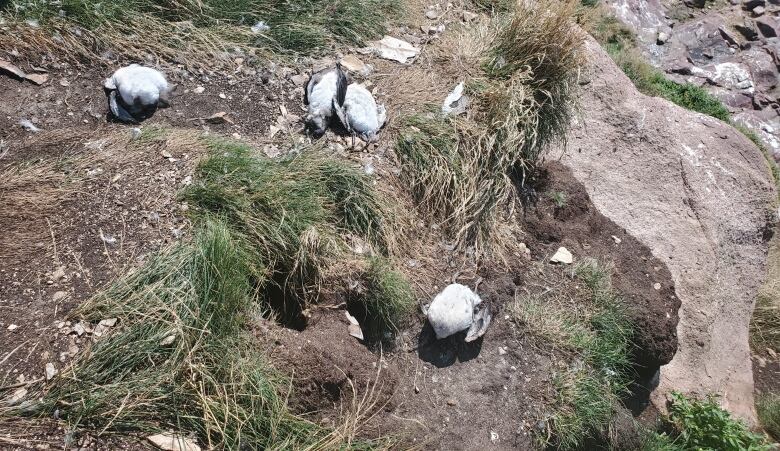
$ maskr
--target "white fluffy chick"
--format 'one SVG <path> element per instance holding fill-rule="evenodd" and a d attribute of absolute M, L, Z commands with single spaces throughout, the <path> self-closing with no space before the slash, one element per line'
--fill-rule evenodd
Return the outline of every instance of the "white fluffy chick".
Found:
<path fill-rule="evenodd" d="M 482 302 L 481 298 L 469 288 L 460 284 L 451 284 L 435 297 L 432 303 L 425 309 L 425 313 L 436 334 L 437 339 L 442 339 L 467 329 L 468 331 L 465 341 L 470 342 L 482 336 L 490 323 L 491 317 L 488 307 L 479 308 Z"/>
<path fill-rule="evenodd" d="M 378 106 L 372 94 L 363 86 L 359 84 L 352 84 L 348 86 L 343 106 L 334 104 L 334 108 L 340 120 L 346 129 L 353 137 L 353 148 L 354 146 L 354 138 L 356 135 L 366 142 L 371 142 L 375 141 L 379 130 L 383 127 L 386 120 L 386 111 L 383 105 Z"/>
<path fill-rule="evenodd" d="M 168 98 L 170 91 L 169 85 L 164 75 L 157 70 L 135 64 L 118 69 L 112 76 L 105 80 L 104 86 L 109 103 L 109 107 L 113 116 L 124 122 L 136 123 L 151 116 L 158 107 L 167 107 L 169 102 Z"/>
<path fill-rule="evenodd" d="M 304 102 L 308 107 L 308 113 L 305 119 L 306 130 L 316 138 L 321 137 L 326 131 L 334 112 L 333 105 L 343 105 L 349 81 L 339 62 L 335 68 L 329 68 L 313 74 L 307 83 L 304 95 Z"/>

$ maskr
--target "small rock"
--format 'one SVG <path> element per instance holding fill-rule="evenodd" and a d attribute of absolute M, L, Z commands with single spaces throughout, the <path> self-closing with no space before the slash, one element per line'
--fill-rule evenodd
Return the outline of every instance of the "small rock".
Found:
<path fill-rule="evenodd" d="M 205 119 L 206 121 L 212 124 L 222 124 L 226 123 L 233 124 L 234 122 L 230 118 L 226 112 L 222 111 L 212 115 Z"/>
<path fill-rule="evenodd" d="M 83 325 L 80 322 L 75 324 L 72 328 L 72 332 L 76 333 L 77 336 L 82 336 L 85 332 L 86 331 Z"/>
<path fill-rule="evenodd" d="M 190 439 L 171 433 L 162 433 L 147 437 L 147 440 L 159 449 L 167 451 L 201 451 L 200 446 Z"/>
<path fill-rule="evenodd" d="M 569 250 L 564 247 L 560 247 L 553 256 L 550 260 L 552 263 L 569 264 L 573 263 L 573 256 Z"/>
<path fill-rule="evenodd" d="M 227 97 L 224 93 L 220 93 L 219 96 L 222 99 L 226 99 Z"/>
<path fill-rule="evenodd" d="M 304 86 L 308 80 L 308 76 L 301 74 L 297 75 L 295 75 L 291 77 L 291 81 L 297 86 Z"/>
<path fill-rule="evenodd" d="M 525 256 L 530 256 L 530 250 L 525 243 L 521 242 L 518 246 L 518 251 Z"/>
<path fill-rule="evenodd" d="M 134 141 L 135 141 L 141 138 L 142 132 L 140 128 L 132 128 L 131 131 L 131 140 Z"/>
<path fill-rule="evenodd" d="M 669 34 L 665 32 L 662 31 L 658 33 L 657 38 L 657 43 L 658 45 L 662 45 L 666 43 L 667 42 L 669 38 Z"/>
<path fill-rule="evenodd" d="M 760 368 L 765 368 L 767 364 L 766 359 L 760 356 L 756 356 L 756 361 Z"/>
<path fill-rule="evenodd" d="M 201 94 L 205 91 L 205 87 L 201 86 L 198 86 L 192 91 L 197 94 Z"/>
<path fill-rule="evenodd" d="M 160 346 L 167 346 L 173 343 L 176 339 L 176 334 L 167 336 L 160 341 Z"/>
<path fill-rule="evenodd" d="M 439 16 L 439 15 L 436 11 L 432 10 L 428 10 L 425 15 L 428 19 L 433 20 L 437 19 Z"/>
<path fill-rule="evenodd" d="M 490 439 L 492 443 L 497 443 L 499 439 L 499 436 L 497 432 L 493 431 L 491 431 L 490 434 Z"/>
<path fill-rule="evenodd" d="M 99 325 L 101 325 L 105 327 L 114 327 L 118 320 L 117 318 L 107 318 L 109 319 L 104 319 L 99 322 Z"/>
<path fill-rule="evenodd" d="M 755 16 L 760 16 L 764 14 L 765 12 L 765 7 L 763 6 L 756 6 L 752 11 Z"/>
<path fill-rule="evenodd" d="M 45 369 L 46 379 L 47 381 L 52 379 L 52 378 L 58 374 L 58 370 L 54 367 L 53 363 L 50 362 L 46 364 Z"/>
<path fill-rule="evenodd" d="M 373 71 L 373 67 L 365 63 L 355 55 L 348 55 L 340 60 L 341 65 L 346 69 L 351 72 L 358 73 L 364 76 L 370 75 Z"/>
<path fill-rule="evenodd" d="M 462 13 L 462 17 L 463 21 L 467 22 L 471 22 L 479 18 L 479 15 L 475 13 L 468 11 L 463 11 Z"/>
<path fill-rule="evenodd" d="M 370 43 L 372 51 L 377 54 L 380 58 L 392 60 L 401 63 L 406 63 L 410 58 L 414 58 L 420 53 L 420 49 L 407 42 L 400 39 L 389 36 L 385 36 L 379 41 Z"/>
<path fill-rule="evenodd" d="M 20 403 L 26 396 L 28 392 L 25 387 L 21 387 L 16 389 L 10 397 L 5 401 L 8 406 L 14 406 Z"/>
<path fill-rule="evenodd" d="M 47 82 L 48 80 L 48 75 L 44 74 L 28 74 L 24 77 L 28 80 L 37 85 L 41 85 Z"/>
<path fill-rule="evenodd" d="M 773 359 L 777 359 L 777 353 L 771 348 L 766 348 L 767 352 L 772 358 Z"/>
<path fill-rule="evenodd" d="M 448 405 L 451 406 L 456 406 L 458 404 L 456 400 L 454 399 L 448 399 L 447 402 Z"/>
<path fill-rule="evenodd" d="M 12 331 L 16 330 L 19 326 L 15 324 L 10 324 L 7 328 L 8 331 Z"/>
<path fill-rule="evenodd" d="M 173 158 L 172 155 L 167 149 L 163 149 L 160 153 L 162 157 L 168 159 Z"/>
<path fill-rule="evenodd" d="M 56 291 L 52 296 L 53 303 L 54 302 L 58 302 L 66 298 L 67 296 L 67 292 L 63 291 Z"/>
<path fill-rule="evenodd" d="M 619 244 L 623 241 L 620 238 L 614 235 L 611 236 L 615 244 Z"/>
<path fill-rule="evenodd" d="M 659 290 L 660 290 L 662 286 L 661 285 L 660 283 L 655 283 L 653 286 L 654 289 L 658 291 Z"/>
<path fill-rule="evenodd" d="M 504 347 L 499 347 L 498 350 L 498 354 L 501 355 L 506 355 L 507 353 L 507 349 Z"/>
<path fill-rule="evenodd" d="M 70 86 L 70 84 L 68 80 L 63 78 L 64 79 L 61 79 L 59 83 L 61 86 L 66 87 Z"/>
<path fill-rule="evenodd" d="M 30 120 L 29 120 L 24 119 L 20 120 L 19 125 L 26 130 L 31 132 L 33 133 L 37 133 L 41 131 L 41 129 L 34 125 Z"/>
<path fill-rule="evenodd" d="M 66 274 L 65 273 L 65 269 L 63 266 L 59 266 L 52 274 L 52 279 L 56 282 L 57 282 L 64 278 Z"/>
<path fill-rule="evenodd" d="M 361 327 L 358 325 L 350 324 L 348 327 L 348 331 L 349 335 L 356 338 L 360 340 L 364 340 L 364 336 Z"/>
<path fill-rule="evenodd" d="M 19 68 L 8 61 L 0 59 L 0 72 L 8 73 L 20 79 L 24 79 L 26 76 L 25 72 Z"/>

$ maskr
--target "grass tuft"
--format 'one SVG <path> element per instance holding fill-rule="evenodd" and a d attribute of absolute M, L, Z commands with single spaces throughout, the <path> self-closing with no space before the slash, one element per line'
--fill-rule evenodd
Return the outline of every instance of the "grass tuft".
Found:
<path fill-rule="evenodd" d="M 294 0 L 286 1 L 264 0 L 181 0 L 162 2 L 150 0 L 134 0 L 117 2 L 94 0 L 66 0 L 55 2 L 40 0 L 11 0 L 0 15 L 15 30 L 7 36 L 9 48 L 15 44 L 22 47 L 63 48 L 75 57 L 98 58 L 105 49 L 120 53 L 129 58 L 144 60 L 150 55 L 172 61 L 213 68 L 215 61 L 231 61 L 230 53 L 238 49 L 246 54 L 253 51 L 310 54 L 335 45 L 362 45 L 364 40 L 379 37 L 384 33 L 387 18 L 397 16 L 401 8 L 401 0 Z M 250 28 L 259 21 L 265 22 L 270 29 L 254 34 Z M 31 21 L 37 27 L 29 27 Z"/>
<path fill-rule="evenodd" d="M 546 418 L 548 435 L 538 438 L 546 445 L 553 445 L 561 449 L 575 449 L 581 446 L 588 440 L 606 431 L 622 396 L 628 393 L 628 387 L 631 377 L 631 366 L 629 358 L 633 330 L 625 312 L 622 302 L 611 287 L 610 278 L 610 269 L 591 259 L 576 266 L 573 275 L 586 285 L 589 296 L 588 306 L 583 311 L 533 298 L 518 300 L 511 308 L 514 317 L 528 328 L 544 343 L 570 356 L 573 363 L 553 379 L 557 397 L 552 406 L 552 413 Z"/>
<path fill-rule="evenodd" d="M 397 145 L 402 167 L 402 176 L 411 187 L 416 200 L 434 220 L 443 224 L 460 247 L 475 246 L 479 252 L 487 248 L 502 207 L 522 198 L 517 192 L 517 187 L 525 187 L 547 147 L 553 142 L 563 140 L 574 111 L 574 91 L 582 57 L 580 50 L 584 35 L 572 27 L 571 18 L 574 2 L 543 1 L 517 3 L 511 12 L 493 19 L 497 28 L 489 50 L 481 62 L 482 74 L 467 80 L 467 93 L 472 100 L 472 110 L 468 118 L 446 118 L 430 115 L 408 117 Z"/>
<path fill-rule="evenodd" d="M 756 405 L 759 420 L 765 431 L 777 441 L 780 441 L 780 395 L 776 394 L 767 394 L 759 396 Z"/>
<path fill-rule="evenodd" d="M 331 433 L 290 414 L 286 407 L 284 379 L 273 371 L 254 342 L 247 321 L 258 314 L 286 318 L 315 304 L 329 268 L 353 257 L 342 235 L 357 236 L 372 246 L 380 256 L 387 243 L 382 209 L 366 176 L 353 168 L 322 156 L 316 149 L 308 149 L 301 155 L 283 160 L 270 160 L 243 144 L 206 137 L 213 154 L 199 165 L 194 183 L 180 195 L 190 205 L 195 226 L 194 240 L 179 244 L 156 257 L 79 308 L 75 315 L 92 322 L 117 317 L 118 325 L 111 334 L 96 343 L 49 385 L 42 407 L 49 414 L 57 408 L 72 426 L 98 431 L 141 431 L 174 430 L 196 435 L 201 444 L 220 449 L 290 449 L 338 447 L 343 437 L 355 434 L 340 429 Z M 376 258 L 367 277 L 371 295 L 363 302 L 376 320 L 376 335 L 391 335 L 413 304 L 412 292 L 387 261 Z"/>

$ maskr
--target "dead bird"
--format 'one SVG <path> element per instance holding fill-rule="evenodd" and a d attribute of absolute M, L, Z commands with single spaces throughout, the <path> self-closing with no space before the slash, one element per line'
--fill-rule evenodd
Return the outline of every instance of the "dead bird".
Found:
<path fill-rule="evenodd" d="M 348 86 L 343 105 L 339 105 L 334 102 L 333 107 L 342 124 L 352 137 L 352 144 L 353 148 L 355 136 L 359 137 L 366 142 L 375 142 L 378 131 L 384 126 L 386 119 L 386 111 L 383 105 L 378 106 L 372 94 L 363 86 L 359 84 L 352 84 Z"/>
<path fill-rule="evenodd" d="M 336 63 L 335 68 L 329 68 L 313 74 L 307 83 L 304 92 L 304 104 L 308 106 L 308 113 L 305 119 L 305 125 L 307 132 L 312 134 L 314 138 L 319 138 L 326 132 L 334 112 L 333 105 L 341 106 L 345 100 L 349 80 L 340 63 Z"/>
<path fill-rule="evenodd" d="M 170 87 L 164 75 L 157 70 L 135 64 L 131 64 L 118 70 L 104 82 L 104 89 L 107 96 L 111 115 L 122 122 L 138 123 L 154 114 L 157 108 L 169 106 Z"/>
<path fill-rule="evenodd" d="M 435 297 L 432 303 L 423 307 L 423 313 L 427 316 L 430 323 L 435 332 L 437 339 L 443 339 L 464 330 L 468 331 L 465 338 L 465 342 L 471 342 L 484 335 L 492 319 L 489 307 L 484 305 L 481 298 L 468 287 L 457 283 L 449 284 L 440 294 Z"/>

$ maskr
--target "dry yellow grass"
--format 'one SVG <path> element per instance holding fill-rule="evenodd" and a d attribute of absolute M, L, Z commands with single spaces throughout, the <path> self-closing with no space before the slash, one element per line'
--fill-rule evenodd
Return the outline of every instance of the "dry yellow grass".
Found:
<path fill-rule="evenodd" d="M 767 259 L 767 271 L 766 282 L 761 288 L 758 295 L 751 325 L 751 343 L 754 351 L 763 352 L 767 347 L 780 351 L 780 233 L 776 233 L 771 243 Z"/>

